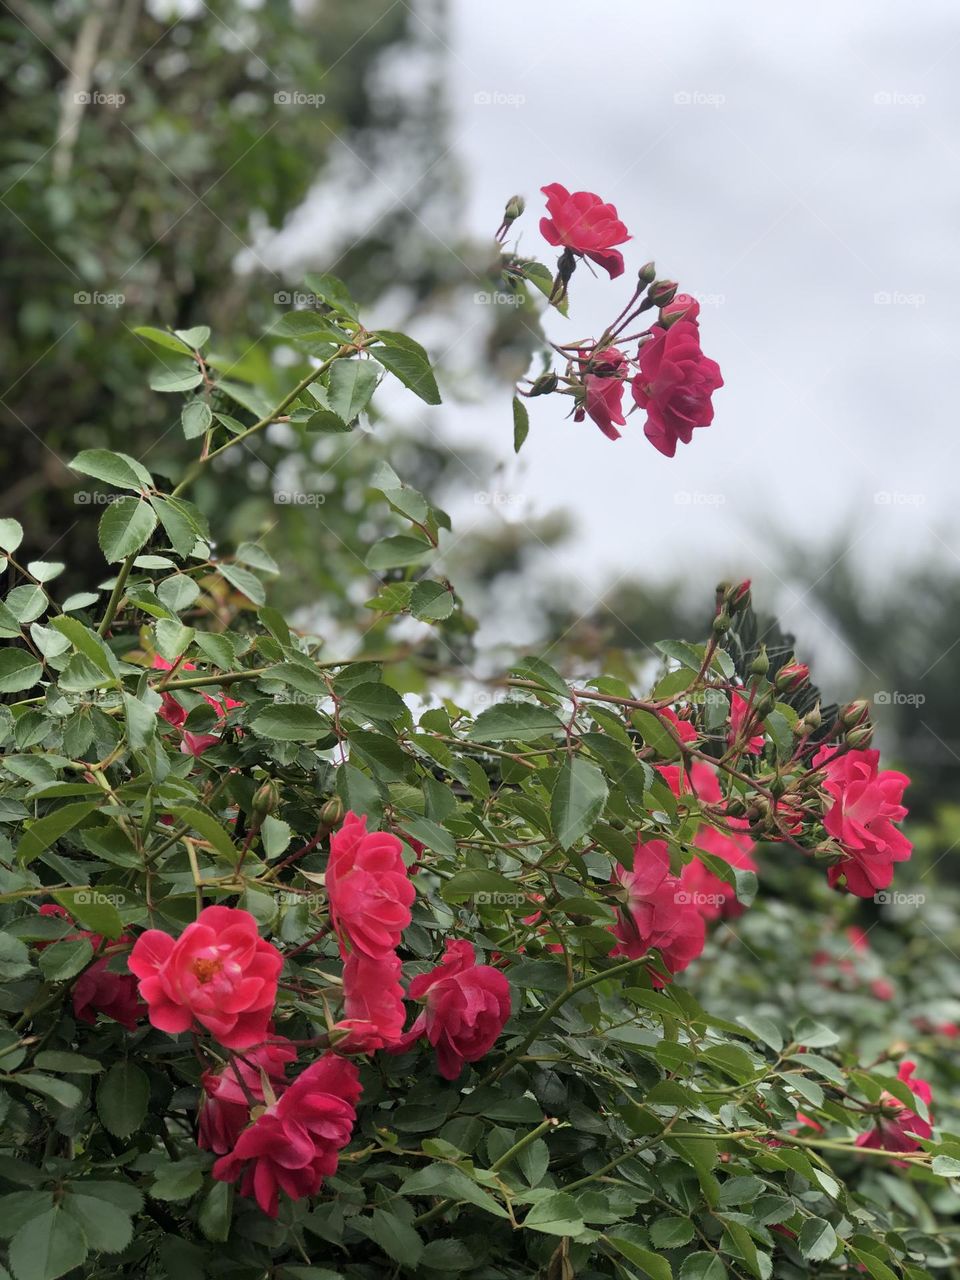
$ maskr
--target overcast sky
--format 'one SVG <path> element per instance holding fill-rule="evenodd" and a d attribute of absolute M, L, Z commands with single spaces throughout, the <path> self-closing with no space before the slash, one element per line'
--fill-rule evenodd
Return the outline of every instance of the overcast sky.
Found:
<path fill-rule="evenodd" d="M 716 421 L 669 461 L 643 437 L 641 414 L 629 419 L 622 440 L 611 444 L 591 424 L 566 421 L 558 398 L 533 401 L 531 441 L 501 482 L 534 512 L 559 504 L 577 511 L 583 535 L 562 557 L 583 576 L 598 565 L 644 569 L 688 563 L 711 584 L 716 567 L 763 575 L 772 527 L 808 540 L 855 518 L 858 549 L 876 565 L 891 556 L 943 555 L 957 569 L 955 501 L 958 441 L 954 396 L 960 328 L 957 307 L 960 170 L 955 124 L 960 86 L 960 12 L 950 0 L 899 6 L 856 2 L 780 6 L 757 0 L 692 0 L 670 5 L 614 0 L 601 4 L 454 0 L 448 87 L 456 154 L 465 174 L 470 230 L 480 237 L 494 227 L 505 197 L 518 190 L 528 197 L 521 248 L 555 259 L 536 230 L 546 182 L 591 190 L 616 205 L 635 238 L 626 246 L 627 276 L 613 284 L 577 271 L 571 321 L 551 319 L 551 335 L 563 342 L 601 328 L 629 295 L 631 273 L 648 259 L 703 300 L 701 331 L 705 352 L 719 361 L 727 384 L 715 397 Z M 509 404 L 486 401 L 450 414 L 449 429 L 509 449 Z"/>

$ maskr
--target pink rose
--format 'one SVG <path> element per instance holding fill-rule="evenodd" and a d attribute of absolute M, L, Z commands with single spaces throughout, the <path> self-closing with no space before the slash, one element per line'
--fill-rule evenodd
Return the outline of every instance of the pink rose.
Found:
<path fill-rule="evenodd" d="M 343 974 L 344 1006 L 345 1017 L 333 1030 L 345 1035 L 336 1041 L 337 1051 L 343 1053 L 367 1053 L 396 1044 L 402 1036 L 405 1017 L 404 994 L 400 980 L 401 962 L 395 954 L 374 959 L 360 951 L 353 951 L 347 956 Z"/>
<path fill-rule="evenodd" d="M 263 1079 L 265 1075 L 274 1096 L 279 1097 L 287 1087 L 286 1066 L 297 1059 L 296 1049 L 285 1037 L 275 1036 L 271 1042 L 249 1050 L 237 1057 L 219 1073 L 208 1071 L 202 1075 L 203 1093 L 199 1118 L 198 1147 L 221 1155 L 229 1152 L 250 1120 L 251 1098 L 258 1103 L 265 1103 Z"/>
<path fill-rule="evenodd" d="M 426 1007 L 396 1047 L 396 1052 L 403 1052 L 424 1034 L 436 1050 L 439 1073 L 446 1079 L 455 1081 L 466 1063 L 478 1061 L 492 1048 L 509 1016 L 511 1005 L 509 983 L 502 973 L 490 966 L 477 964 L 473 946 L 466 940 L 447 939 L 443 960 L 432 972 L 415 978 L 409 988 L 409 999 L 425 998 Z"/>
<path fill-rule="evenodd" d="M 734 690 L 731 697 L 729 730 L 727 736 L 727 746 L 732 747 L 736 742 L 747 754 L 758 755 L 762 752 L 764 742 L 763 732 L 753 734 L 747 739 L 743 739 L 742 735 L 745 723 L 753 718 L 753 708 L 746 695 L 738 690 Z M 753 728 L 758 727 L 754 719 Z"/>
<path fill-rule="evenodd" d="M 933 1132 L 931 1124 L 892 1095 L 885 1091 L 880 1097 L 884 1108 L 884 1114 L 878 1117 L 873 1128 L 857 1137 L 856 1146 L 903 1153 L 917 1150 L 920 1146 L 918 1139 L 929 1139 Z M 903 1061 L 896 1077 L 930 1108 L 932 1097 L 929 1083 L 913 1076 L 916 1064 L 910 1061 Z"/>
<path fill-rule="evenodd" d="M 611 279 L 620 276 L 624 270 L 623 256 L 614 246 L 625 242 L 631 238 L 613 205 L 605 204 L 597 195 L 587 192 L 568 192 L 559 182 L 540 188 L 547 197 L 547 216 L 540 220 L 540 231 L 549 244 L 567 249 L 590 258 L 607 271 Z"/>
<path fill-rule="evenodd" d="M 619 438 L 621 434 L 615 427 L 626 425 L 622 410 L 622 401 L 628 367 L 627 359 L 617 348 L 611 347 L 589 355 L 581 351 L 581 362 L 587 370 L 584 376 L 585 399 L 574 415 L 575 421 L 582 421 L 585 414 L 590 417 L 608 438 L 614 440 Z"/>
<path fill-rule="evenodd" d="M 835 747 L 823 746 L 813 759 L 813 767 L 825 766 L 824 790 L 831 801 L 824 815 L 824 828 L 842 847 L 847 858 L 828 869 L 828 880 L 832 888 L 840 885 L 856 896 L 868 898 L 892 884 L 894 863 L 910 859 L 912 844 L 894 824 L 906 817 L 908 810 L 901 804 L 903 791 L 910 781 L 905 774 L 888 770 L 878 771 L 879 752 L 875 750 L 851 750 L 837 757 Z"/>
<path fill-rule="evenodd" d="M 648 415 L 644 430 L 646 436 L 659 451 L 669 457 L 674 456 L 678 442 L 689 443 L 696 428 L 708 426 L 715 416 L 710 396 L 724 383 L 717 362 L 704 357 L 700 347 L 699 328 L 693 320 L 681 319 L 666 329 L 654 325 L 652 339 L 642 344 L 638 354 L 639 371 L 632 383 L 633 399 Z"/>
<path fill-rule="evenodd" d="M 396 836 L 385 832 L 366 832 L 366 817 L 348 811 L 341 827 L 331 838 L 329 859 L 325 877 L 332 923 L 340 940 L 342 956 L 347 957 L 347 943 L 373 959 L 385 959 L 392 955 L 411 919 L 410 907 L 415 897 L 415 891 L 402 858 L 402 843 Z"/>
<path fill-rule="evenodd" d="M 744 908 L 737 898 L 735 888 L 712 871 L 697 857 L 683 867 L 680 877 L 681 885 L 706 920 L 730 918 L 742 914 Z M 732 866 L 742 870 L 757 871 L 757 865 L 752 856 L 754 844 L 746 835 L 722 832 L 714 827 L 704 824 L 698 830 L 693 839 L 694 852 L 699 849 L 721 858 Z M 732 827 L 737 820 L 728 819 Z"/>
<path fill-rule="evenodd" d="M 221 740 L 222 729 L 219 723 L 217 733 L 198 734 L 182 729 L 189 712 L 168 692 L 161 692 L 162 704 L 159 713 L 160 717 L 173 726 L 182 730 L 181 752 L 198 757 Z M 232 708 L 243 706 L 242 702 L 230 698 L 225 695 L 219 699 L 199 689 L 202 697 L 217 713 L 218 722 L 224 721 Z M 153 659 L 153 668 L 169 672 L 174 670 L 174 665 L 156 653 Z M 197 669 L 194 664 L 183 662 L 177 666 L 177 671 L 192 671 Z"/>
<path fill-rule="evenodd" d="M 317 1194 L 325 1177 L 335 1175 L 340 1150 L 349 1143 L 356 1119 L 356 1104 L 362 1091 L 355 1065 L 347 1060 L 328 1053 L 305 1070 L 237 1139 L 233 1150 L 216 1161 L 211 1172 L 218 1181 L 240 1182 L 240 1194 L 254 1197 L 263 1212 L 276 1218 L 281 1189 L 294 1201 Z"/>
<path fill-rule="evenodd" d="M 683 888 L 679 878 L 671 874 L 667 845 L 663 840 L 642 841 L 639 837 L 635 847 L 633 870 L 617 865 L 612 879 L 627 891 L 627 903 L 620 909 L 618 922 L 610 928 L 618 942 L 612 954 L 638 958 L 651 949 L 659 950 L 664 966 L 673 974 L 683 970 L 702 952 L 705 941 L 704 919 Z M 655 975 L 654 982 L 662 986 L 662 980 Z"/>
<path fill-rule="evenodd" d="M 276 998 L 278 978 L 284 959 L 275 947 L 259 937 L 255 918 L 246 911 L 220 906 L 206 907 L 177 939 L 157 929 L 148 930 L 139 936 L 129 959 L 129 967 L 139 979 L 140 994 L 147 1001 L 150 1023 L 170 1035 L 188 1031 L 199 1021 L 225 1048 L 243 1049 L 265 1039 Z"/>

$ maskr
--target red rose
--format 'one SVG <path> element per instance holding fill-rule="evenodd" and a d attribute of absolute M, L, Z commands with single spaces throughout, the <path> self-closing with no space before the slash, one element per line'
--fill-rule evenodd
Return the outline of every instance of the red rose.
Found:
<path fill-rule="evenodd" d="M 402 1036 L 405 1013 L 403 989 L 400 982 L 401 962 L 396 955 L 374 959 L 359 951 L 353 951 L 347 956 L 343 974 L 344 1006 L 345 1018 L 333 1030 L 347 1034 L 335 1044 L 338 1052 L 368 1053 L 397 1043 Z"/>
<path fill-rule="evenodd" d="M 625 418 L 622 412 L 622 401 L 628 367 L 627 359 L 617 348 L 611 347 L 589 355 L 581 351 L 581 361 L 587 370 L 583 379 L 585 398 L 582 406 L 577 409 L 574 416 L 576 421 L 582 421 L 585 414 L 590 417 L 608 438 L 614 440 L 619 438 L 621 434 L 615 427 L 625 425 Z"/>
<path fill-rule="evenodd" d="M 385 832 L 366 832 L 366 817 L 347 812 L 340 830 L 331 837 L 330 856 L 325 877 L 332 922 L 340 941 L 342 955 L 347 956 L 347 943 L 374 959 L 385 959 L 393 953 L 411 919 L 410 907 L 416 894 L 401 856 L 402 844 L 396 836 Z"/>
<path fill-rule="evenodd" d="M 672 973 L 682 971 L 702 952 L 705 940 L 704 920 L 677 877 L 671 874 L 666 842 L 659 840 L 644 842 L 639 837 L 635 847 L 633 870 L 617 865 L 612 879 L 627 890 L 627 903 L 620 909 L 618 922 L 610 928 L 619 942 L 612 953 L 637 958 L 652 949 L 658 950 L 666 968 Z M 654 980 L 660 986 L 661 980 L 656 976 Z"/>
<path fill-rule="evenodd" d="M 638 354 L 639 371 L 632 383 L 633 399 L 648 415 L 644 430 L 646 436 L 659 451 L 669 457 L 674 456 L 678 442 L 689 443 L 694 429 L 707 426 L 713 421 L 712 393 L 724 384 L 717 362 L 705 357 L 701 351 L 698 325 L 692 320 L 681 318 L 666 329 L 654 325 L 652 339 L 642 344 Z"/>
<path fill-rule="evenodd" d="M 355 1107 L 361 1092 L 356 1066 L 347 1060 L 328 1053 L 305 1070 L 272 1105 L 238 1136 L 234 1149 L 216 1161 L 211 1172 L 216 1179 L 227 1182 L 240 1181 L 240 1194 L 254 1197 L 264 1213 L 277 1217 L 280 1189 L 295 1201 L 318 1193 L 324 1178 L 336 1173 L 339 1151 L 349 1143 L 357 1115 Z"/>
<path fill-rule="evenodd" d="M 159 713 L 160 717 L 173 726 L 182 730 L 181 752 L 198 757 L 210 747 L 220 742 L 222 729 L 218 723 L 219 733 L 198 734 L 182 729 L 189 713 L 169 692 L 161 692 L 162 703 Z M 201 696 L 216 711 L 218 722 L 223 722 L 231 708 L 242 706 L 242 702 L 223 696 L 220 700 L 200 689 Z M 172 671 L 174 665 L 156 653 L 153 659 L 153 669 Z M 183 662 L 177 668 L 180 672 L 197 670 L 194 664 Z"/>
<path fill-rule="evenodd" d="M 85 1023 L 94 1024 L 99 1013 L 132 1031 L 147 1014 L 147 1008 L 139 998 L 136 978 L 130 973 L 110 970 L 110 959 L 103 957 L 94 961 L 78 977 L 72 988 L 72 1005 L 75 1016 Z M 87 939 L 96 952 L 105 941 L 101 936 L 82 929 L 64 935 L 64 940 Z M 60 905 L 46 904 L 39 908 L 39 914 L 72 920 L 68 912 Z M 116 940 L 119 945 L 134 941 L 126 934 Z M 42 942 L 37 944 L 41 949 L 50 943 Z"/>
<path fill-rule="evenodd" d="M 474 948 L 467 940 L 447 939 L 444 958 L 433 971 L 413 979 L 408 992 L 410 999 L 425 998 L 426 1007 L 396 1047 L 396 1052 L 402 1052 L 425 1034 L 436 1051 L 438 1068 L 444 1079 L 453 1080 L 459 1076 L 465 1063 L 477 1061 L 489 1051 L 499 1036 L 510 1014 L 511 1003 L 509 983 L 503 974 L 490 966 L 477 965 Z"/>
<path fill-rule="evenodd" d="M 605 204 L 597 195 L 587 192 L 568 192 L 559 182 L 540 188 L 547 197 L 547 211 L 550 216 L 540 219 L 540 231 L 550 245 L 566 248 L 590 258 L 608 272 L 610 278 L 616 278 L 624 272 L 623 256 L 614 246 L 625 242 L 631 238 L 613 205 Z"/>
<path fill-rule="evenodd" d="M 240 1050 L 265 1039 L 276 999 L 277 981 L 284 961 L 278 949 L 259 937 L 255 918 L 244 910 L 211 905 L 176 939 L 161 930 L 149 929 L 138 938 L 129 959 L 129 967 L 139 978 L 140 995 L 146 1000 L 152 1026 L 174 1035 L 189 1030 L 199 1021 L 223 1046 Z"/>
<path fill-rule="evenodd" d="M 824 816 L 824 825 L 829 835 L 838 841 L 847 857 L 827 870 L 829 883 L 835 887 L 843 881 L 843 887 L 857 896 L 868 898 L 892 884 L 894 863 L 910 859 L 912 844 L 894 824 L 906 817 L 908 810 L 901 804 L 903 791 L 910 781 L 905 774 L 888 770 L 878 771 L 879 752 L 875 750 L 851 750 L 837 757 L 835 747 L 823 746 L 812 761 L 815 768 L 826 762 L 824 788 L 831 802 Z"/>
<path fill-rule="evenodd" d="M 272 1042 L 246 1051 L 242 1057 L 237 1057 L 219 1073 L 208 1071 L 202 1075 L 203 1094 L 199 1118 L 198 1146 L 221 1155 L 229 1152 L 250 1120 L 251 1098 L 260 1103 L 265 1101 L 263 1080 L 265 1075 L 275 1098 L 280 1096 L 287 1087 L 286 1064 L 296 1061 L 296 1049 L 285 1037 L 275 1036 Z"/>
<path fill-rule="evenodd" d="M 875 1127 L 857 1137 L 856 1146 L 899 1152 L 911 1152 L 920 1148 L 919 1138 L 929 1139 L 933 1132 L 931 1124 L 888 1092 L 884 1091 L 881 1098 L 885 1113 L 877 1118 Z M 899 1069 L 897 1078 L 908 1086 L 911 1092 L 922 1100 L 928 1109 L 932 1101 L 931 1089 L 926 1081 L 914 1077 L 915 1063 L 904 1060 Z"/>

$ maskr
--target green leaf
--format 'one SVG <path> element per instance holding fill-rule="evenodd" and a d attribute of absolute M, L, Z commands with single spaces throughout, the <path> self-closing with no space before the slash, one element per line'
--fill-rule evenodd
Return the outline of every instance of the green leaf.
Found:
<path fill-rule="evenodd" d="M 622 1235 L 610 1234 L 604 1238 L 625 1258 L 640 1268 L 643 1274 L 653 1280 L 673 1280 L 672 1268 L 667 1260 L 650 1251 Z"/>
<path fill-rule="evenodd" d="M 200 325 L 187 329 L 174 331 L 177 337 L 191 350 L 200 350 L 207 344 L 211 335 L 210 327 L 204 325 Z"/>
<path fill-rule="evenodd" d="M 189 349 L 186 343 L 172 333 L 149 326 L 141 326 L 134 328 L 133 332 L 158 346 L 182 356 L 188 353 Z"/>
<path fill-rule="evenodd" d="M 236 864 L 240 857 L 240 851 L 226 831 L 212 815 L 198 808 L 190 806 L 173 805 L 169 806 L 171 813 L 194 829 L 206 840 L 231 864 Z"/>
<path fill-rule="evenodd" d="M 125 497 L 107 506 L 99 523 L 98 536 L 101 549 L 106 559 L 111 563 L 122 560 L 139 550 L 151 536 L 157 524 L 157 517 L 149 503 L 137 498 Z"/>
<path fill-rule="evenodd" d="M 798 1244 L 803 1256 L 810 1261 L 818 1262 L 827 1260 L 836 1253 L 838 1246 L 837 1236 L 831 1224 L 825 1220 L 817 1217 L 811 1217 L 805 1221 L 799 1233 Z"/>
<path fill-rule="evenodd" d="M 185 439 L 194 439 L 206 433 L 212 425 L 213 417 L 212 412 L 206 401 L 198 399 L 186 403 L 181 412 L 181 423 Z"/>
<path fill-rule="evenodd" d="M 960 1177 L 960 1159 L 945 1155 L 936 1155 L 931 1162 L 931 1169 L 934 1174 L 948 1178 L 953 1178 Z"/>
<path fill-rule="evenodd" d="M 125 1138 L 136 1132 L 141 1126 L 146 1116 L 150 1092 L 149 1080 L 144 1072 L 132 1062 L 116 1062 L 105 1074 L 98 1087 L 96 1097 L 97 1112 L 106 1129 L 116 1137 Z"/>
<path fill-rule="evenodd" d="M 352 423 L 366 407 L 377 385 L 379 374 L 379 368 L 369 360 L 351 359 L 336 361 L 330 368 L 328 376 L 328 408 L 347 424 Z"/>
<path fill-rule="evenodd" d="M 491 904 L 505 906 L 521 905 L 528 901 L 527 896 L 515 882 L 493 870 L 478 868 L 459 871 L 442 886 L 441 895 L 446 902 L 458 902 L 474 896 L 479 904 Z"/>
<path fill-rule="evenodd" d="M 551 710 L 533 702 L 505 701 L 486 709 L 479 714 L 467 734 L 468 739 L 475 742 L 522 741 L 534 739 L 563 730 L 562 722 Z"/>
<path fill-rule="evenodd" d="M 151 474 L 140 462 L 125 453 L 99 449 L 81 450 L 69 464 L 70 468 L 97 479 L 117 488 L 139 491 L 152 488 L 154 484 Z"/>
<path fill-rule="evenodd" d="M 176 393 L 192 390 L 201 385 L 204 377 L 194 362 L 185 360 L 152 372 L 148 382 L 151 390 L 162 393 Z"/>
<path fill-rule="evenodd" d="M 238 591 L 245 596 L 254 604 L 258 606 L 264 605 L 266 601 L 266 594 L 264 586 L 256 575 L 236 564 L 218 562 L 216 567 L 225 579 Z"/>
<path fill-rule="evenodd" d="M 685 1259 L 679 1274 L 679 1280 L 726 1280 L 728 1273 L 724 1264 L 717 1254 L 705 1252 L 696 1252 Z"/>
<path fill-rule="evenodd" d="M 409 713 L 405 703 L 398 693 L 391 687 L 382 683 L 364 682 L 349 689 L 342 699 L 342 708 L 349 714 L 357 715 L 361 718 L 391 722 L 407 718 Z"/>
<path fill-rule="evenodd" d="M 608 788 L 602 773 L 597 767 L 576 757 L 568 757 L 561 768 L 551 797 L 551 825 L 562 848 L 568 849 L 584 836 L 603 811 L 608 795 Z"/>
<path fill-rule="evenodd" d="M 21 692 L 34 686 L 42 675 L 42 666 L 27 650 L 18 648 L 5 648 L 0 651 L 0 693 Z"/>
<path fill-rule="evenodd" d="M 152 496 L 151 503 L 158 517 L 171 546 L 181 558 L 186 558 L 193 554 L 197 542 L 205 543 L 209 541 L 210 534 L 206 519 L 194 505 L 179 498 Z"/>
<path fill-rule="evenodd" d="M 123 932 L 123 924 L 116 906 L 108 895 L 88 889 L 78 889 L 55 890 L 52 895 L 59 904 L 65 907 L 80 925 L 89 930 L 111 940 L 117 940 Z"/>
<path fill-rule="evenodd" d="M 358 1217 L 351 1218 L 351 1225 L 369 1237 L 391 1258 L 403 1267 L 416 1268 L 421 1260 L 424 1247 L 423 1242 L 415 1230 L 397 1215 L 377 1208 L 370 1218 Z"/>
<path fill-rule="evenodd" d="M 527 437 L 529 430 L 529 415 L 526 405 L 519 397 L 515 396 L 512 403 L 513 417 L 513 445 L 515 453 L 519 453 Z"/>
<path fill-rule="evenodd" d="M 252 721 L 251 727 L 258 735 L 278 741 L 312 742 L 330 730 L 329 720 L 311 707 L 300 703 L 277 703 L 259 712 Z"/>
<path fill-rule="evenodd" d="M 333 324 L 329 318 L 315 311 L 305 310 L 292 310 L 281 316 L 270 326 L 269 333 L 273 336 L 317 342 L 331 342 L 340 344 L 348 339 L 348 335 Z"/>
<path fill-rule="evenodd" d="M 75 1053 L 56 1050 L 43 1050 L 37 1054 L 34 1060 L 36 1066 L 39 1070 L 71 1074 L 97 1074 L 104 1069 L 101 1063 L 94 1059 Z"/>
<path fill-rule="evenodd" d="M 417 1170 L 405 1179 L 401 1189 L 404 1196 L 441 1196 L 456 1202 L 467 1202 L 496 1216 L 504 1218 L 508 1216 L 502 1206 L 487 1192 L 480 1187 L 456 1166 L 436 1162 Z"/>
<path fill-rule="evenodd" d="M 433 547 L 426 540 L 408 535 L 395 535 L 376 542 L 366 556 L 365 564 L 373 573 L 418 564 L 433 551 Z"/>
<path fill-rule="evenodd" d="M 90 1248 L 104 1253 L 117 1253 L 123 1251 L 130 1243 L 133 1233 L 133 1223 L 130 1215 L 121 1208 L 102 1199 L 75 1191 L 71 1187 L 61 1206 L 80 1224 Z"/>
<path fill-rule="evenodd" d="M 115 657 L 100 637 L 90 628 L 86 626 L 78 619 L 60 616 L 50 620 L 50 626 L 65 636 L 76 650 L 88 658 L 107 675 L 111 676 L 117 674 L 118 666 Z"/>
<path fill-rule="evenodd" d="M 547 1234 L 563 1236 L 576 1236 L 584 1230 L 584 1223 L 577 1202 L 572 1195 L 562 1192 L 555 1192 L 536 1202 L 526 1216 L 522 1224 L 524 1229 L 532 1229 Z"/>
<path fill-rule="evenodd" d="M 62 806 L 41 818 L 28 822 L 17 849 L 19 860 L 25 864 L 45 851 L 63 835 L 74 827 L 95 809 L 95 804 L 88 802 L 77 802 Z"/>
<path fill-rule="evenodd" d="M 6 932 L 0 930 L 0 979 L 5 981 L 19 978 L 30 971 L 31 965 L 28 949 L 23 941 Z"/>
<path fill-rule="evenodd" d="M 198 1223 L 206 1239 L 215 1243 L 225 1242 L 229 1237 L 232 1219 L 232 1184 L 215 1181 L 201 1204 L 198 1216 Z"/>
<path fill-rule="evenodd" d="M 74 1085 L 57 1077 L 35 1071 L 16 1075 L 17 1083 L 23 1087 L 50 1098 L 69 1111 L 78 1107 L 82 1101 L 81 1091 Z"/>
<path fill-rule="evenodd" d="M 10 1246 L 9 1261 L 16 1280 L 55 1280 L 82 1264 L 88 1252 L 87 1239 L 81 1226 L 60 1204 L 25 1224 L 14 1237 Z"/>
<path fill-rule="evenodd" d="M 410 611 L 417 619 L 427 622 L 443 621 L 453 613 L 456 603 L 456 598 L 452 590 L 443 584 L 432 580 L 424 580 L 416 583 L 410 595 L 409 604 Z"/>
<path fill-rule="evenodd" d="M 150 1196 L 155 1199 L 175 1202 L 189 1199 L 203 1186 L 203 1173 L 201 1165 L 194 1159 L 187 1158 L 162 1165 L 157 1172 L 152 1185 L 149 1189 Z"/>
<path fill-rule="evenodd" d="M 47 981 L 55 982 L 63 981 L 75 976 L 82 971 L 93 958 L 93 947 L 85 937 L 72 940 L 63 940 L 43 949 L 39 958 L 39 966 Z"/>
<path fill-rule="evenodd" d="M 689 1243 L 694 1238 L 695 1232 L 694 1224 L 689 1218 L 676 1216 L 668 1216 L 656 1220 L 650 1224 L 650 1238 L 655 1247 L 668 1249 L 679 1248 Z"/>
<path fill-rule="evenodd" d="M 390 331 L 379 331 L 377 335 L 383 344 L 375 348 L 376 359 L 405 385 L 429 405 L 441 404 L 441 396 L 426 352 L 421 345 L 404 334 Z"/>
<path fill-rule="evenodd" d="M 0 523 L 0 550 L 12 554 L 21 544 L 23 537 L 23 529 L 21 524 L 13 518 L 1 518 Z"/>

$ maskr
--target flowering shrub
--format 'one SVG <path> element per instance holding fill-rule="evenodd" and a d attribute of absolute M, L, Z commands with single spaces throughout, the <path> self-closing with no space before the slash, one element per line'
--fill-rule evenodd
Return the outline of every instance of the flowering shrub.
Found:
<path fill-rule="evenodd" d="M 430 405 L 440 396 L 426 352 L 405 334 L 367 328 L 343 284 L 312 280 L 319 310 L 288 316 L 280 336 L 302 346 L 302 376 L 272 405 L 218 373 L 206 330 L 141 332 L 162 351 L 198 459 L 174 487 L 126 454 L 85 449 L 71 465 L 113 493 L 99 533 L 111 577 L 80 597 L 54 599 L 55 564 L 19 564 L 20 526 L 0 520 L 0 546 L 24 583 L 0 604 L 0 689 L 13 699 L 0 708 L 0 968 L 3 1135 L 0 1212 L 14 1280 L 55 1280 L 62 1275 L 286 1277 L 313 1280 L 390 1276 L 708 1278 L 854 1274 L 925 1277 L 949 1247 L 932 1213 L 918 1229 L 899 1184 L 946 1192 L 960 1169 L 960 1140 L 934 1130 L 941 1105 L 910 1057 L 862 1059 L 798 1006 L 780 1018 L 702 1004 L 730 919 L 749 909 L 768 865 L 799 856 L 804 879 L 847 899 L 870 898 L 908 857 L 902 775 L 880 768 L 864 703 L 828 709 L 793 654 L 762 642 L 747 583 L 719 587 L 707 639 L 663 641 L 659 670 L 574 672 L 526 655 L 483 690 L 464 667 L 430 684 L 431 664 L 390 638 L 413 618 L 440 640 L 466 624 L 453 587 L 435 568 L 449 517 L 383 463 L 369 482 L 397 523 L 364 551 L 382 650 L 345 654 L 291 625 L 266 601 L 273 560 L 256 542 L 218 550 L 190 486 L 278 419 L 305 433 L 356 432 L 382 377 L 392 376 Z M 558 390 L 612 435 L 628 378 L 651 440 L 665 454 L 709 421 L 720 372 L 700 353 L 696 304 L 644 267 L 633 299 L 598 342 L 565 345 L 567 372 L 536 379 L 524 395 Z M 611 205 L 553 184 L 542 232 L 562 253 L 557 273 L 505 252 L 501 268 L 517 288 L 532 284 L 563 312 L 573 271 L 585 257 L 618 278 L 628 234 Z M 636 315 L 657 306 L 659 318 L 644 335 L 620 337 Z M 527 433 L 524 401 L 514 404 L 515 444 Z M 866 1162 L 884 1176 L 863 1188 L 856 1175 Z M 511 201 L 500 236 L 522 211 Z"/>

